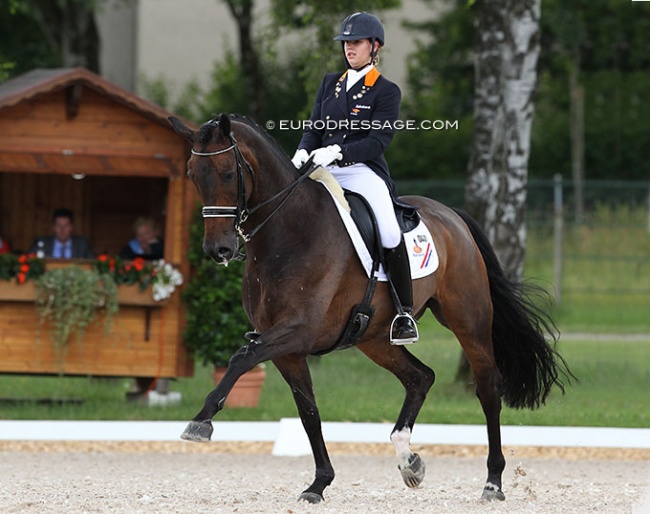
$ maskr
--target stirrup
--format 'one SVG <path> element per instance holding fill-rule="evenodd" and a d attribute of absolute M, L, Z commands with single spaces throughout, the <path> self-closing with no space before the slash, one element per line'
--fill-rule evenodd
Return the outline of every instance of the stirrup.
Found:
<path fill-rule="evenodd" d="M 409 313 L 405 312 L 404 313 L 396 315 L 393 320 L 390 327 L 390 345 L 403 345 L 415 343 L 419 340 L 419 331 L 417 327 L 417 323 L 413 317 Z M 397 321 L 404 318 L 410 321 L 410 323 L 415 330 L 415 336 L 408 337 L 404 338 L 400 338 L 394 337 L 394 327 Z"/>

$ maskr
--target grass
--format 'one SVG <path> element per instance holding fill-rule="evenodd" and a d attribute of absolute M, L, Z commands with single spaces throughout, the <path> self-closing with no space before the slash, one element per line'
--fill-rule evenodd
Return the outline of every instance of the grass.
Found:
<path fill-rule="evenodd" d="M 580 384 L 569 387 L 564 397 L 555 390 L 544 407 L 536 411 L 520 411 L 504 408 L 502 418 L 504 424 L 582 426 L 646 427 L 650 425 L 650 398 L 647 393 L 650 374 L 647 365 L 650 355 L 650 342 L 623 342 L 615 339 L 608 341 L 568 341 L 561 344 L 561 351 L 580 380 Z M 191 419 L 201 407 L 205 396 L 213 387 L 208 368 L 198 368 L 195 377 L 174 381 L 171 388 L 182 393 L 182 403 L 173 406 L 149 408 L 125 403 L 124 396 L 130 382 L 126 379 L 104 379 L 59 377 L 0 376 L 0 396 L 30 398 L 84 398 L 82 405 L 37 405 L 32 402 L 1 406 L 0 418 L 9 419 L 186 420 Z M 403 394 L 401 386 L 393 376 L 370 361 L 356 349 L 334 353 L 312 361 L 313 378 L 322 419 L 328 421 L 351 421 L 394 422 L 400 410 Z M 453 380 L 460 348 L 451 335 L 429 318 L 421 323 L 422 340 L 412 347 L 414 353 L 437 372 L 437 380 L 417 421 L 423 423 L 455 423 L 484 424 L 484 419 L 480 406 L 472 391 Z M 226 409 L 217 415 L 216 421 L 245 420 L 273 421 L 297 415 L 289 389 L 272 365 L 267 368 L 267 378 L 259 407 L 251 409 Z"/>
<path fill-rule="evenodd" d="M 554 318 L 564 328 L 572 331 L 610 333 L 650 333 L 650 236 L 647 207 L 632 208 L 626 205 L 613 206 L 602 204 L 594 207 L 583 225 L 566 224 L 563 236 L 563 254 L 562 301 L 554 313 Z M 553 237 L 551 223 L 547 218 L 538 223 L 534 219 L 529 223 L 527 241 L 526 276 L 535 280 L 548 290 L 553 292 Z"/>

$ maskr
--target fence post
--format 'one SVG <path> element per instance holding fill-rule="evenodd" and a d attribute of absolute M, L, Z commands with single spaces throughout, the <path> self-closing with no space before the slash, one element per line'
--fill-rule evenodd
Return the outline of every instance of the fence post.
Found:
<path fill-rule="evenodd" d="M 562 263 L 563 223 L 563 186 L 561 174 L 554 174 L 554 246 L 553 250 L 554 270 L 555 300 L 556 304 L 560 305 L 562 298 L 562 277 L 563 271 Z"/>

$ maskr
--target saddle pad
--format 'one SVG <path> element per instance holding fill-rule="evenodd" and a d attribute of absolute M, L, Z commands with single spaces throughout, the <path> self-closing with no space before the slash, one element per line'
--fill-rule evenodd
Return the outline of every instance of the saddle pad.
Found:
<path fill-rule="evenodd" d="M 431 274 L 438 268 L 439 260 L 433 239 L 427 226 L 421 220 L 417 227 L 409 232 L 403 234 L 410 260 L 412 280 L 425 277 Z M 330 189 L 324 180 L 315 179 L 325 187 L 330 194 L 344 224 L 362 264 L 369 278 L 372 271 L 373 260 L 346 206 L 342 206 L 336 195 Z M 379 267 L 378 280 L 383 281 L 388 280 L 382 265 Z"/>

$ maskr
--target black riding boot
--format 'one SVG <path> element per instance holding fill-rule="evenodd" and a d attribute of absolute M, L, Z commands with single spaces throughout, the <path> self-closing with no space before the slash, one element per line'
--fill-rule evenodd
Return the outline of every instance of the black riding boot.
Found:
<path fill-rule="evenodd" d="M 403 240 L 397 247 L 390 249 L 384 249 L 386 271 L 389 278 L 392 283 L 400 304 L 396 305 L 398 312 L 391 325 L 391 344 L 398 345 L 409 344 L 417 341 L 419 337 L 416 322 L 412 316 L 413 300 L 412 284 L 409 261 L 406 246 Z"/>

